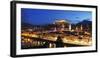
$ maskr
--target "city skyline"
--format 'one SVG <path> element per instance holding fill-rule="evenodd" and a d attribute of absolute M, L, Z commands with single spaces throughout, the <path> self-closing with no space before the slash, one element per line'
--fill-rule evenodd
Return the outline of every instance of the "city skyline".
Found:
<path fill-rule="evenodd" d="M 34 25 L 34 24 L 37 25 L 50 24 L 57 20 L 58 19 L 62 19 L 68 21 L 70 21 L 70 23 L 77 23 L 81 21 L 86 20 L 92 21 L 92 12 L 88 11 L 80 11 L 66 10 L 55 10 L 41 9 L 36 9 L 22 8 L 21 11 L 21 19 L 22 23 L 26 23 Z"/>

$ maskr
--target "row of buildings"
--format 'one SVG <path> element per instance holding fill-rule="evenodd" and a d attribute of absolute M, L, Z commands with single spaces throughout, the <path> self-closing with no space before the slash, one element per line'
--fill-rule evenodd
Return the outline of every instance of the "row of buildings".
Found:
<path fill-rule="evenodd" d="M 68 21 L 61 19 L 59 20 L 54 21 L 52 24 L 42 25 L 44 26 L 38 25 L 33 25 L 30 27 L 29 25 L 29 27 L 25 25 L 26 26 L 22 27 L 22 31 L 31 31 L 40 32 L 44 31 L 51 32 L 60 32 L 65 31 L 69 31 L 73 32 L 71 31 L 80 32 L 87 32 L 92 33 L 92 22 L 91 21 L 87 21 L 85 20 L 76 24 L 73 24 Z M 26 27 L 26 28 L 25 29 L 25 27 Z"/>

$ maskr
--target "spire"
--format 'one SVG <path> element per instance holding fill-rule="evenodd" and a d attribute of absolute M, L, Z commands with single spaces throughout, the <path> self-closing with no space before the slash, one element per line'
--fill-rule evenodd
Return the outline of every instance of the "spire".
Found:
<path fill-rule="evenodd" d="M 81 24 L 81 32 L 83 30 L 83 26 Z"/>

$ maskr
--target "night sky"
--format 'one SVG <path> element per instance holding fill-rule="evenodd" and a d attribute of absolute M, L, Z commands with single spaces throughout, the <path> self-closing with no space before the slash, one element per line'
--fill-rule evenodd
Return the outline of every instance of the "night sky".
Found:
<path fill-rule="evenodd" d="M 50 24 L 54 22 L 55 20 L 59 19 L 63 19 L 69 21 L 71 23 L 77 23 L 81 21 L 86 20 L 92 21 L 92 12 L 88 11 L 81 11 L 67 10 L 55 10 L 41 9 L 34 9 L 26 8 L 22 8 L 21 11 L 21 21 L 22 23 L 26 23 L 35 25 L 39 25 L 42 24 L 40 25 L 46 24 Z"/>

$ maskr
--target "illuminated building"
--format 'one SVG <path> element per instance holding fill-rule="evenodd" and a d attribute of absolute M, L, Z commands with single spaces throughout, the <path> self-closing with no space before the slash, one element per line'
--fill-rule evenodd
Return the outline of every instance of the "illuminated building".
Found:
<path fill-rule="evenodd" d="M 60 31 L 58 30 L 63 31 L 70 31 L 71 29 L 71 25 L 68 21 L 64 20 L 57 20 L 53 23 L 57 26 L 56 27 L 54 30 Z"/>

